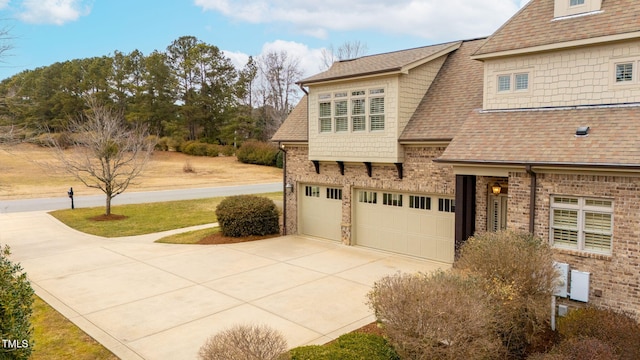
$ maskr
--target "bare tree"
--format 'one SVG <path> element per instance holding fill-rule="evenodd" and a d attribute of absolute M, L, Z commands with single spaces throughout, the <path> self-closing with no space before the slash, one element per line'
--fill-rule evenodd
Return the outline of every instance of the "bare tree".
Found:
<path fill-rule="evenodd" d="M 286 51 L 270 51 L 260 56 L 258 60 L 258 67 L 260 75 L 261 84 L 258 93 L 262 100 L 262 107 L 267 110 L 267 119 L 264 129 L 264 137 L 268 139 L 275 133 L 296 103 L 299 97 L 299 90 L 295 83 L 304 75 L 300 67 L 298 58 L 290 56 Z"/>
<path fill-rule="evenodd" d="M 10 33 L 10 27 L 6 26 L 0 28 L 0 62 L 5 62 L 1 59 L 3 59 L 7 56 L 8 52 L 13 48 L 12 40 L 14 40 Z"/>
<path fill-rule="evenodd" d="M 333 44 L 321 51 L 322 59 L 320 70 L 326 70 L 330 68 L 335 61 L 338 61 L 352 59 L 366 55 L 368 48 L 366 44 L 359 41 L 348 41 L 340 45 L 336 51 Z"/>
<path fill-rule="evenodd" d="M 89 107 L 84 116 L 70 121 L 66 129 L 67 133 L 53 138 L 52 143 L 58 158 L 63 165 L 64 170 L 76 178 L 88 187 L 98 189 L 106 194 L 106 206 L 105 215 L 109 216 L 111 212 L 111 202 L 114 197 L 124 192 L 128 187 L 133 179 L 140 175 L 154 149 L 155 143 L 149 140 L 149 134 L 146 127 L 138 125 L 131 128 L 126 125 L 123 112 L 98 104 L 95 99 L 88 99 L 87 103 Z"/>

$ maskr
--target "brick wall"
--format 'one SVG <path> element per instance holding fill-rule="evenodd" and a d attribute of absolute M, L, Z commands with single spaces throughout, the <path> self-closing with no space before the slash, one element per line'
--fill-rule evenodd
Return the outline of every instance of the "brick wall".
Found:
<path fill-rule="evenodd" d="M 354 188 L 365 188 L 429 194 L 441 194 L 454 196 L 455 186 L 455 178 L 451 166 L 445 166 L 436 164 L 431 161 L 440 156 L 445 148 L 441 147 L 415 146 L 405 148 L 405 161 L 403 167 L 403 179 L 399 178 L 395 164 L 372 164 L 372 176 L 368 177 L 365 165 L 361 163 L 344 163 L 345 170 L 344 175 L 340 174 L 339 165 L 335 162 L 320 162 L 320 174 L 316 174 L 313 164 L 309 159 L 307 146 L 287 146 L 287 165 L 286 181 L 293 184 L 297 190 L 301 184 L 309 183 L 343 188 L 342 225 L 342 239 L 344 244 L 351 244 L 352 206 L 352 193 Z M 287 206 L 286 233 L 291 234 L 298 234 L 297 221 L 297 191 L 286 194 L 285 199 Z"/>
<path fill-rule="evenodd" d="M 591 273 L 589 303 L 620 310 L 631 311 L 640 317 L 640 222 L 637 217 L 640 212 L 640 177 L 555 174 L 539 173 L 537 177 L 536 212 L 535 234 L 543 239 L 549 239 L 550 205 L 550 196 L 554 194 L 608 198 L 614 200 L 614 218 L 613 247 L 611 255 L 603 255 L 567 250 L 556 250 L 556 261 L 570 264 L 572 269 Z M 523 172 L 509 174 L 509 228 L 528 231 L 530 176 Z M 580 303 L 570 302 L 574 305 L 583 305 Z"/>

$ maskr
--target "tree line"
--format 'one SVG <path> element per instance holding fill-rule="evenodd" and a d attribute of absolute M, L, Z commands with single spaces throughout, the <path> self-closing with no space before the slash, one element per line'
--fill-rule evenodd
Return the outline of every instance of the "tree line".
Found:
<path fill-rule="evenodd" d="M 173 41 L 163 52 L 155 51 L 148 55 L 136 50 L 126 54 L 115 50 L 114 55 L 71 60 L 22 72 L 0 82 L 0 125 L 53 133 L 64 131 L 71 120 L 88 109 L 86 100 L 89 96 L 102 104 L 122 112 L 130 125 L 146 125 L 156 136 L 223 144 L 235 144 L 247 139 L 269 140 L 298 100 L 299 94 L 295 84 L 303 75 L 297 59 L 282 51 L 272 51 L 255 58 L 251 57 L 242 69 L 236 69 L 229 58 L 217 47 L 203 42 L 192 36 L 184 36 Z"/>

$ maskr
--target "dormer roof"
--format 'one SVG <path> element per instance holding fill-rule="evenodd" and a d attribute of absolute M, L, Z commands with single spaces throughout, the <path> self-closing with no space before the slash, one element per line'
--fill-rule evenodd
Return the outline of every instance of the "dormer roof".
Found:
<path fill-rule="evenodd" d="M 551 50 L 555 48 L 562 48 L 588 45 L 601 42 L 640 38 L 640 0 L 603 0 L 600 11 L 594 11 L 576 15 L 556 18 L 554 14 L 556 0 L 532 0 L 490 37 L 484 45 L 472 57 L 478 59 L 532 52 Z"/>
<path fill-rule="evenodd" d="M 377 76 L 398 73 L 405 73 L 413 68 L 451 52 L 460 47 L 462 41 L 456 41 L 447 43 L 405 50 L 362 57 L 350 60 L 337 61 L 326 71 L 302 80 L 297 84 L 305 85 L 373 76 Z"/>

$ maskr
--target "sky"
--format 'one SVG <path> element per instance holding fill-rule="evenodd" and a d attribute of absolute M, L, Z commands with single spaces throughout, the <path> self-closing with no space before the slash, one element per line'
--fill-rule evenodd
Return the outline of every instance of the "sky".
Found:
<path fill-rule="evenodd" d="M 245 64 L 249 55 L 256 57 L 265 52 L 284 50 L 299 59 L 305 77 L 320 72 L 322 50 L 332 46 L 336 48 L 346 42 L 358 41 L 365 44 L 369 55 L 430 45 L 456 40 L 477 38 L 490 35 L 529 1 L 525 0 L 330 0 L 319 1 L 298 0 L 0 0 L 0 28 L 8 31 L 8 43 L 13 48 L 0 56 L 0 81 L 22 71 L 74 59 L 112 55 L 116 50 L 127 54 L 137 49 L 147 56 L 155 50 L 164 51 L 175 40 L 182 36 L 194 36 L 204 43 L 217 46 L 240 68 Z"/>

